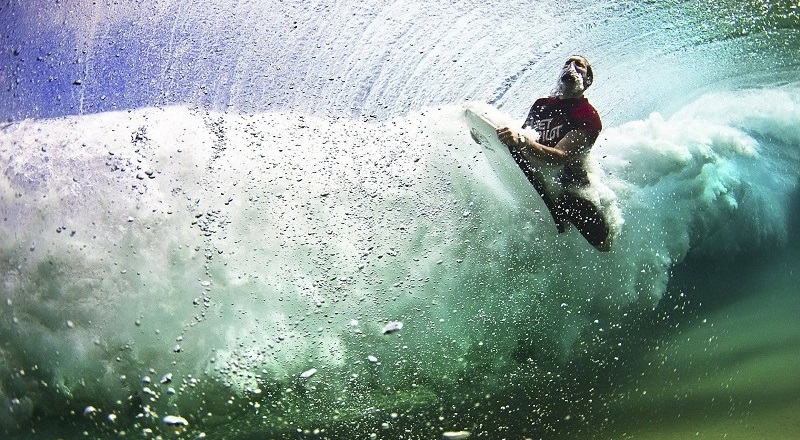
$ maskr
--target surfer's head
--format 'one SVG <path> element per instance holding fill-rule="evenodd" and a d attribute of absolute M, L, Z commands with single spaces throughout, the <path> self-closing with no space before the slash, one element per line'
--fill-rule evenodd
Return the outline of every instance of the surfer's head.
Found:
<path fill-rule="evenodd" d="M 554 95 L 565 98 L 573 98 L 582 96 L 583 92 L 593 83 L 593 74 L 591 66 L 585 57 L 574 55 L 569 57 L 560 71 Z"/>

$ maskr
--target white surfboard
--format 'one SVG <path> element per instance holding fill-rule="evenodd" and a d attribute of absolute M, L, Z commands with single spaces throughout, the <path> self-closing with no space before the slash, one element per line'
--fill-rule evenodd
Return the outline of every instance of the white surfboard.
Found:
<path fill-rule="evenodd" d="M 506 126 L 520 127 L 521 125 L 493 106 L 486 104 L 470 102 L 464 104 L 464 113 L 472 137 L 476 143 L 480 144 L 492 168 L 507 189 L 515 192 L 519 185 L 524 182 L 522 190 L 528 192 L 532 189 L 530 184 L 512 156 L 508 147 L 497 138 L 497 127 Z M 561 168 L 540 164 L 537 168 L 543 177 L 543 182 L 548 192 L 554 196 L 560 194 L 561 188 L 556 179 Z M 524 135 L 534 139 L 538 138 L 537 132 L 530 130 L 524 130 Z"/>

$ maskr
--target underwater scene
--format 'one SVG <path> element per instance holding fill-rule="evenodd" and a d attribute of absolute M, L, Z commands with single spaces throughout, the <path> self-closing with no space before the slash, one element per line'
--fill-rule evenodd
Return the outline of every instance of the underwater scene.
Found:
<path fill-rule="evenodd" d="M 0 2 L 0 435 L 9 439 L 141 438 L 148 439 L 800 439 L 800 4 L 793 0 L 511 1 L 98 0 L 8 1 Z M 604 126 L 589 155 L 592 174 L 613 212 L 614 242 L 610 252 L 598 252 L 573 228 L 559 235 L 545 203 L 517 168 L 501 170 L 491 154 L 474 140 L 463 107 L 468 102 L 494 106 L 521 126 L 533 101 L 552 92 L 565 59 L 576 54 L 587 57 L 595 78 L 585 95 L 598 112 Z"/>

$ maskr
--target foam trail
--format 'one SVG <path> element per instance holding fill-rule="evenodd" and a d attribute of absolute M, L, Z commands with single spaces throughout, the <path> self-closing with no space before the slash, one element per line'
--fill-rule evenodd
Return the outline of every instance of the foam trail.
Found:
<path fill-rule="evenodd" d="M 18 123 L 0 132 L 2 222 L 0 331 L 7 342 L 2 356 L 3 397 L 15 403 L 1 414 L 6 431 L 22 425 L 38 410 L 82 412 L 87 404 L 153 429 L 161 429 L 158 418 L 173 410 L 206 428 L 226 421 L 225 401 L 232 391 L 243 402 L 279 402 L 269 414 L 283 417 L 288 429 L 303 422 L 288 409 L 306 398 L 283 391 L 303 373 L 316 369 L 302 386 L 327 406 L 358 409 L 374 405 L 379 390 L 459 390 L 459 381 L 480 364 L 480 382 L 500 386 L 512 373 L 536 381 L 531 369 L 569 361 L 576 351 L 589 351 L 584 342 L 620 325 L 621 316 L 654 306 L 664 293 L 671 266 L 694 250 L 714 252 L 730 243 L 719 235 L 748 235 L 744 248 L 786 239 L 786 201 L 796 186 L 797 173 L 775 174 L 774 167 L 797 170 L 784 158 L 768 156 L 749 127 L 736 128 L 751 107 L 731 103 L 743 113 L 725 120 L 697 115 L 708 106 L 702 100 L 668 119 L 657 116 L 606 130 L 596 149 L 597 171 L 616 195 L 625 222 L 611 254 L 596 253 L 575 231 L 559 237 L 541 201 L 523 186 L 511 191 L 499 183 L 461 121 L 460 106 L 432 109 L 380 123 L 325 119 L 294 113 L 266 113 L 252 116 L 205 113 L 178 107 Z M 760 134 L 767 137 L 777 116 L 763 115 Z M 155 381 L 172 372 L 174 395 Z M 777 91 L 788 107 L 799 101 L 793 92 Z M 400 332 L 382 335 L 385 324 L 403 321 Z M 761 91 L 741 99 L 757 99 Z"/>

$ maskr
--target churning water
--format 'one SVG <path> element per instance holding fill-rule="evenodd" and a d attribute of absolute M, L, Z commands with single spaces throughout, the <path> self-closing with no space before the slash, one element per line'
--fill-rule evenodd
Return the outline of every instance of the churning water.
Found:
<path fill-rule="evenodd" d="M 130 5 L 107 2 L 7 3 L 0 7 L 2 42 L 0 161 L 0 431 L 13 438 L 141 437 L 186 438 L 689 438 L 795 438 L 798 434 L 800 342 L 798 275 L 798 167 L 800 163 L 800 48 L 797 7 L 790 2 L 621 2 L 332 2 L 215 0 L 202 2 L 146 1 Z M 619 209 L 619 234 L 611 253 L 597 253 L 575 230 L 558 236 L 546 208 L 520 175 L 516 186 L 498 178 L 469 134 L 460 105 L 466 100 L 490 102 L 520 121 L 535 98 L 548 93 L 564 57 L 580 52 L 593 62 L 596 83 L 587 92 L 606 126 L 593 150 L 593 165 Z"/>

